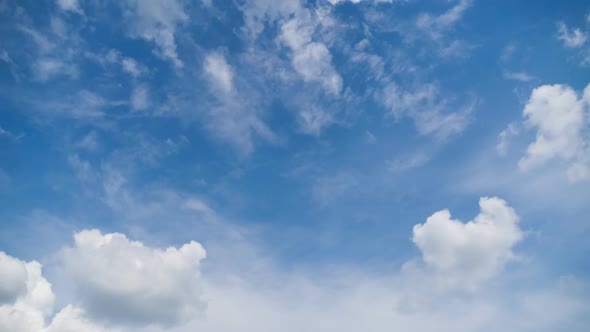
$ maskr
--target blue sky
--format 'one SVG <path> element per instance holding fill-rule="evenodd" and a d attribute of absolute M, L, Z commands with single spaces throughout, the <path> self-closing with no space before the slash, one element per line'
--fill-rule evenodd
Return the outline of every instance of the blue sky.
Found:
<path fill-rule="evenodd" d="M 590 132 L 590 6 L 585 1 L 446 1 L 328 0 L 316 1 L 54 0 L 50 1 L 0 1 L 0 270 L 0 331 L 277 331 L 356 331 L 411 330 L 496 331 L 582 331 L 588 323 L 589 296 Z"/>

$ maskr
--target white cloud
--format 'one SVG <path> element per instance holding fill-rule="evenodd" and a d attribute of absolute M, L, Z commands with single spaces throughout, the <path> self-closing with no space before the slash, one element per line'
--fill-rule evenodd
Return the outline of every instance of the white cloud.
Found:
<path fill-rule="evenodd" d="M 121 66 L 122 70 L 134 78 L 137 78 L 144 74 L 147 70 L 144 66 L 139 63 L 134 59 L 124 56 L 118 50 L 111 49 L 103 56 L 98 57 L 97 61 L 101 63 L 104 61 L 114 64 L 118 64 Z"/>
<path fill-rule="evenodd" d="M 507 126 L 507 128 L 502 131 L 498 136 L 498 142 L 496 146 L 496 149 L 499 155 L 506 155 L 507 152 L 510 139 L 517 135 L 518 135 L 519 131 L 518 127 L 516 124 L 512 123 Z"/>
<path fill-rule="evenodd" d="M 78 0 L 57 0 L 57 3 L 61 10 L 74 12 L 79 14 L 83 14 L 83 13 L 80 7 L 79 2 Z"/>
<path fill-rule="evenodd" d="M 456 4 L 443 14 L 436 16 L 426 13 L 420 15 L 416 22 L 416 26 L 428 34 L 435 39 L 442 37 L 443 32 L 453 26 L 458 21 L 461 19 L 465 12 L 472 4 L 472 0 L 459 0 Z"/>
<path fill-rule="evenodd" d="M 75 272 L 80 278 L 65 279 L 66 293 L 74 291 L 76 302 L 89 287 L 100 293 L 101 304 L 110 305 L 111 311 L 117 311 L 132 301 L 136 310 L 152 305 L 156 313 L 149 317 L 154 324 L 147 326 L 142 322 L 130 325 L 123 321 L 112 321 L 104 327 L 97 320 L 96 312 L 71 304 L 65 305 L 53 318 L 48 326 L 43 323 L 44 314 L 37 308 L 25 313 L 14 305 L 10 308 L 10 316 L 2 316 L 5 306 L 0 306 L 0 330 L 19 332 L 134 332 L 138 331 L 165 332 L 197 331 L 232 332 L 248 329 L 263 332 L 280 331 L 291 332 L 306 330 L 337 331 L 398 331 L 410 329 L 419 332 L 438 330 L 463 332 L 508 330 L 517 332 L 544 331 L 566 326 L 569 331 L 583 331 L 588 321 L 588 301 L 583 292 L 584 284 L 572 277 L 565 278 L 559 285 L 505 292 L 497 289 L 458 297 L 435 291 L 428 281 L 432 274 L 406 274 L 383 276 L 370 275 L 344 267 L 336 269 L 281 270 L 257 254 L 251 256 L 252 248 L 239 246 L 230 250 L 232 259 L 207 276 L 199 277 L 197 282 L 186 274 L 194 275 L 196 268 L 184 268 L 205 256 L 201 247 L 188 244 L 179 249 L 155 249 L 129 240 L 122 234 L 102 234 L 97 231 L 83 231 L 75 235 L 75 248 L 65 248 L 57 258 L 67 267 L 69 259 L 75 259 Z M 468 248 L 444 252 L 464 262 L 469 248 L 478 256 L 466 262 L 483 265 L 477 258 L 489 263 L 489 255 L 482 255 L 477 247 L 498 248 L 500 228 L 508 227 L 514 212 L 497 198 L 483 205 L 472 234 L 483 243 L 478 245 L 468 242 Z M 188 300 L 200 301 L 200 296 L 194 297 L 190 290 L 196 285 L 205 284 L 208 301 L 206 314 L 201 306 L 187 308 L 187 321 L 177 326 L 156 323 L 158 315 L 174 306 L 173 297 L 151 296 L 166 286 L 177 289 Z M 45 280 L 45 298 L 53 296 Z M 118 289 L 118 297 L 114 300 L 109 289 Z M 42 299 L 43 291 L 28 292 Z M 430 219 L 424 227 L 431 228 Z M 37 280 L 43 279 L 39 271 Z M 244 269 L 243 260 L 248 268 Z M 120 315 L 130 314 L 124 311 Z"/>
<path fill-rule="evenodd" d="M 525 72 L 520 72 L 504 71 L 502 76 L 506 79 L 519 81 L 524 82 L 528 82 L 534 80 L 535 78 L 536 77 L 532 76 Z"/>
<path fill-rule="evenodd" d="M 143 85 L 135 86 L 131 95 L 131 105 L 134 110 L 143 110 L 149 107 L 150 103 L 149 90 L 147 86 Z"/>
<path fill-rule="evenodd" d="M 19 30 L 29 36 L 36 46 L 36 51 L 31 63 L 30 69 L 34 80 L 44 82 L 56 78 L 66 77 L 70 79 L 76 79 L 79 75 L 78 63 L 81 49 L 80 40 L 79 36 L 69 28 L 63 20 L 53 17 L 50 22 L 51 32 L 46 32 L 42 33 L 38 30 L 30 26 L 18 26 Z"/>
<path fill-rule="evenodd" d="M 393 3 L 394 0 L 329 0 L 327 1 L 333 5 L 336 5 L 340 3 L 346 2 L 350 2 L 356 4 L 363 2 L 385 3 Z"/>
<path fill-rule="evenodd" d="M 203 72 L 209 83 L 209 89 L 217 101 L 206 111 L 208 129 L 217 138 L 233 145 L 243 155 L 249 155 L 254 149 L 254 133 L 268 141 L 276 141 L 275 134 L 266 125 L 259 116 L 258 98 L 256 91 L 246 88 L 242 92 L 238 87 L 234 71 L 220 52 L 214 51 L 206 56 L 203 65 Z"/>
<path fill-rule="evenodd" d="M 334 120 L 331 114 L 322 110 L 312 105 L 308 109 L 300 110 L 298 113 L 299 126 L 303 133 L 314 135 L 318 136 L 323 128 L 334 122 Z"/>
<path fill-rule="evenodd" d="M 389 109 L 391 115 L 397 119 L 406 116 L 413 119 L 419 133 L 425 135 L 434 135 L 441 139 L 445 139 L 450 136 L 462 132 L 469 122 L 469 117 L 475 104 L 464 106 L 461 110 L 453 112 L 447 112 L 449 101 L 440 96 L 439 90 L 437 86 L 432 84 L 427 84 L 419 86 L 413 91 L 405 90 L 401 88 L 396 84 L 392 82 L 387 85 L 376 97 L 385 107 Z"/>
<path fill-rule="evenodd" d="M 206 204 L 206 203 L 199 199 L 194 198 L 188 200 L 184 203 L 183 207 L 187 209 L 192 210 L 203 213 L 207 213 L 210 214 L 215 212 Z"/>
<path fill-rule="evenodd" d="M 141 38 L 147 41 L 153 42 L 157 47 L 156 54 L 170 61 L 176 68 L 180 68 L 184 65 L 177 53 L 177 47 L 175 37 L 178 26 L 190 19 L 184 11 L 183 2 L 178 0 L 128 0 L 120 2 L 125 6 L 124 11 L 129 27 L 129 33 L 132 37 Z"/>
<path fill-rule="evenodd" d="M 553 159 L 559 159 L 573 162 L 573 167 L 570 171 L 570 180 L 578 180 L 585 177 L 585 164 L 588 159 L 588 138 L 583 135 L 584 128 L 588 126 L 587 118 L 590 96 L 590 85 L 587 86 L 581 97 L 571 87 L 564 85 L 543 85 L 533 90 L 527 104 L 524 109 L 525 123 L 529 128 L 536 129 L 536 140 L 529 145 L 524 156 L 519 160 L 518 165 L 522 171 L 527 171 L 540 166 Z"/>
<path fill-rule="evenodd" d="M 296 16 L 282 24 L 281 29 L 281 33 L 279 39 L 292 50 L 292 66 L 305 82 L 315 82 L 320 84 L 329 93 L 338 97 L 342 88 L 342 78 L 333 67 L 331 62 L 332 58 L 329 49 L 322 43 L 317 41 L 313 41 L 313 35 L 315 28 L 314 18 L 309 11 L 300 11 Z"/>
<path fill-rule="evenodd" d="M 427 219 L 425 223 L 415 225 L 413 229 L 413 241 L 421 251 L 424 262 L 436 272 L 439 281 L 444 288 L 452 288 L 472 290 L 476 289 L 480 284 L 496 275 L 508 261 L 514 258 L 512 247 L 521 240 L 523 235 L 518 226 L 519 218 L 512 208 L 508 206 L 506 202 L 496 197 L 490 198 L 480 198 L 480 212 L 474 220 L 466 223 L 452 219 L 449 210 L 443 210 L 435 213 Z"/>
<path fill-rule="evenodd" d="M 102 97 L 92 92 L 85 90 L 81 90 L 76 95 L 64 98 L 65 102 L 59 101 L 54 105 L 51 103 L 45 103 L 49 110 L 54 111 L 54 115 L 58 115 L 58 114 L 80 120 L 85 120 L 100 118 L 104 116 L 104 108 L 109 105 L 108 101 Z"/>
<path fill-rule="evenodd" d="M 570 31 L 566 24 L 561 21 L 558 25 L 558 38 L 563 42 L 566 47 L 574 48 L 582 46 L 586 42 L 587 38 L 586 34 L 579 29 L 580 28 L 575 28 Z"/>
<path fill-rule="evenodd" d="M 77 78 L 79 74 L 77 67 L 67 63 L 59 59 L 53 58 L 41 58 L 35 62 L 33 68 L 35 79 L 43 82 L 55 77 L 63 75 L 72 78 Z"/>
<path fill-rule="evenodd" d="M 427 163 L 431 159 L 426 154 L 422 153 L 415 153 L 414 155 L 408 156 L 404 158 L 400 158 L 393 160 L 387 162 L 388 169 L 393 172 L 401 172 L 420 167 Z"/>
<path fill-rule="evenodd" d="M 45 324 L 45 319 L 51 312 L 55 298 L 50 285 L 42 275 L 41 266 L 37 261 L 25 262 L 9 256 L 0 251 L 0 286 L 0 320 L 0 331 L 23 332 L 41 332 Z"/>
<path fill-rule="evenodd" d="M 100 148 L 100 144 L 98 140 L 98 136 L 96 132 L 95 131 L 91 131 L 79 140 L 76 144 L 76 148 L 82 149 L 90 152 L 94 152 L 98 150 Z"/>
<path fill-rule="evenodd" d="M 180 323 L 205 310 L 205 304 L 201 298 L 202 284 L 199 269 L 200 261 L 206 257 L 205 251 L 199 243 L 192 241 L 178 248 L 171 247 L 162 249 L 148 247 L 139 242 L 128 240 L 125 235 L 117 233 L 103 234 L 95 229 L 76 233 L 74 247 L 64 249 L 61 258 L 65 272 L 70 276 L 77 293 L 81 308 L 85 309 L 88 315 L 111 323 L 144 325 L 153 324 L 166 326 Z"/>
<path fill-rule="evenodd" d="M 371 132 L 367 130 L 365 133 L 365 141 L 370 144 L 375 143 L 377 141 L 377 137 Z"/>
<path fill-rule="evenodd" d="M 112 327 L 108 329 L 98 325 L 85 317 L 85 312 L 81 309 L 71 305 L 66 305 L 60 312 L 56 314 L 48 328 L 43 331 L 48 332 L 115 332 L 120 330 Z"/>
<path fill-rule="evenodd" d="M 244 16 L 244 24 L 243 29 L 250 39 L 255 40 L 259 34 L 263 31 L 266 23 L 269 22 L 276 22 L 277 20 L 286 18 L 297 11 L 302 10 L 302 6 L 299 0 L 286 0 L 282 1 L 268 0 L 246 1 L 240 8 Z"/>
<path fill-rule="evenodd" d="M 16 300 L 22 293 L 26 291 L 26 287 L 27 271 L 25 263 L 19 260 L 17 260 L 7 255 L 4 252 L 0 252 L 0 304 L 10 303 Z"/>
<path fill-rule="evenodd" d="M 208 78 L 209 78 L 212 85 L 223 93 L 228 94 L 232 93 L 234 88 L 233 85 L 233 70 L 227 62 L 223 54 L 216 52 L 212 52 L 205 57 L 204 64 L 204 71 Z"/>
<path fill-rule="evenodd" d="M 123 58 L 121 63 L 123 68 L 125 72 L 129 73 L 130 75 L 134 77 L 138 77 L 142 72 L 137 62 L 134 60 L 130 58 Z"/>

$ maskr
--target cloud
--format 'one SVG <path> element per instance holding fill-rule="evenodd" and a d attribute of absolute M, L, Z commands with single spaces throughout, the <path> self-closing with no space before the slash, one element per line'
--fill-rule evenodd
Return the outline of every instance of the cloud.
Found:
<path fill-rule="evenodd" d="M 7 255 L 3 252 L 0 252 L 0 280 L 2 281 L 0 284 L 0 304 L 14 302 L 26 289 L 27 270 L 24 262 L 15 259 Z"/>
<path fill-rule="evenodd" d="M 349 2 L 356 4 L 364 2 L 383 3 L 392 3 L 395 1 L 393 0 L 329 0 L 327 1 L 333 5 L 336 5 L 340 3 Z"/>
<path fill-rule="evenodd" d="M 95 131 L 91 131 L 79 140 L 76 144 L 76 148 L 88 151 L 89 152 L 95 152 L 99 150 L 100 146 L 100 145 L 97 133 Z"/>
<path fill-rule="evenodd" d="M 41 81 L 46 81 L 52 78 L 63 75 L 72 78 L 77 78 L 79 74 L 77 67 L 71 65 L 59 59 L 55 58 L 42 58 L 37 61 L 34 65 L 33 69 L 34 71 L 35 79 Z"/>
<path fill-rule="evenodd" d="M 121 330 L 111 327 L 108 329 L 98 325 L 87 318 L 84 311 L 80 308 L 70 305 L 68 305 L 56 314 L 52 321 L 50 326 L 44 331 L 47 332 L 116 332 Z"/>
<path fill-rule="evenodd" d="M 265 26 L 268 22 L 275 22 L 278 20 L 283 19 L 302 9 L 302 6 L 299 0 L 287 0 L 283 1 L 267 0 L 259 0 L 246 2 L 240 7 L 244 17 L 244 25 L 242 29 L 250 40 L 256 40 L 259 34 L 264 30 Z"/>
<path fill-rule="evenodd" d="M 134 110 L 143 110 L 149 107 L 150 103 L 149 90 L 147 86 L 143 85 L 137 85 L 133 90 L 131 96 L 131 105 Z"/>
<path fill-rule="evenodd" d="M 220 52 L 214 52 L 209 54 L 205 57 L 204 66 L 204 71 L 209 78 L 212 85 L 223 93 L 228 94 L 232 93 L 234 89 L 233 84 L 233 70 L 227 62 L 225 58 Z"/>
<path fill-rule="evenodd" d="M 309 105 L 307 109 L 300 110 L 298 113 L 299 126 L 302 132 L 308 134 L 319 136 L 323 128 L 324 128 L 334 122 L 333 115 L 327 112 L 326 112 L 314 105 Z"/>
<path fill-rule="evenodd" d="M 178 56 L 175 38 L 176 31 L 179 25 L 189 20 L 188 16 L 185 12 L 183 2 L 178 0 L 127 0 L 121 1 L 128 26 L 128 33 L 133 37 L 140 38 L 153 43 L 157 46 L 156 54 L 163 58 L 168 60 L 177 68 L 183 67 L 183 62 Z"/>
<path fill-rule="evenodd" d="M 51 312 L 55 298 L 50 285 L 42 275 L 41 266 L 38 262 L 34 261 L 30 262 L 25 262 L 7 255 L 3 252 L 0 253 L 0 331 L 23 332 L 38 332 L 43 330 L 45 323 L 45 319 Z"/>
<path fill-rule="evenodd" d="M 366 132 L 365 130 L 365 141 L 370 144 L 372 144 L 376 142 L 377 141 L 377 137 L 371 132 L 367 130 Z"/>
<path fill-rule="evenodd" d="M 82 15 L 84 13 L 83 12 L 80 7 L 78 0 L 57 0 L 57 3 L 60 9 L 64 11 L 69 11 L 77 13 Z"/>
<path fill-rule="evenodd" d="M 524 82 L 528 82 L 534 80 L 535 78 L 536 77 L 532 76 L 525 72 L 518 72 L 504 71 L 502 76 L 506 79 L 519 81 Z"/>
<path fill-rule="evenodd" d="M 403 172 L 412 169 L 420 167 L 424 165 L 430 161 L 430 157 L 423 153 L 416 153 L 410 156 L 406 156 L 405 158 L 399 158 L 387 162 L 388 169 L 393 172 Z"/>
<path fill-rule="evenodd" d="M 509 143 L 511 138 L 519 134 L 519 129 L 517 125 L 513 123 L 512 123 L 507 126 L 507 128 L 502 131 L 498 136 L 498 142 L 496 146 L 497 153 L 503 156 L 506 155 Z"/>
<path fill-rule="evenodd" d="M 538 167 L 553 159 L 560 159 L 566 161 L 573 161 L 574 165 L 571 171 L 571 180 L 578 180 L 585 177 L 583 169 L 588 157 L 588 138 L 583 135 L 584 128 L 588 126 L 587 115 L 590 103 L 590 84 L 586 88 L 581 97 L 572 88 L 566 85 L 544 85 L 534 89 L 524 109 L 525 125 L 536 130 L 536 140 L 529 145 L 524 156 L 519 160 L 518 165 L 521 170 L 525 172 Z"/>
<path fill-rule="evenodd" d="M 59 115 L 79 120 L 92 120 L 102 118 L 105 114 L 104 109 L 111 104 L 110 102 L 101 96 L 93 92 L 86 90 L 82 90 L 71 96 L 67 96 L 61 100 L 52 102 L 53 101 L 45 102 L 43 107 L 46 115 Z"/>
<path fill-rule="evenodd" d="M 444 288 L 452 288 L 474 290 L 483 282 L 488 280 L 497 274 L 507 262 L 514 258 L 512 247 L 521 240 L 523 235 L 518 226 L 519 218 L 515 212 L 504 200 L 494 197 L 490 198 L 484 197 L 479 200 L 480 212 L 473 221 L 465 223 L 452 219 L 449 210 L 443 210 L 435 213 L 428 218 L 425 223 L 415 225 L 413 229 L 413 241 L 418 247 L 422 253 L 422 257 L 427 266 L 435 271 L 439 281 Z"/>
<path fill-rule="evenodd" d="M 244 86 L 244 91 L 238 88 L 234 71 L 225 58 L 219 51 L 213 51 L 206 56 L 203 65 L 203 73 L 209 84 L 209 89 L 213 95 L 215 100 L 208 108 L 206 113 L 208 130 L 217 138 L 231 144 L 243 155 L 249 155 L 254 149 L 254 134 L 268 141 L 273 142 L 277 140 L 275 135 L 259 116 L 258 96 L 256 91 Z"/>
<path fill-rule="evenodd" d="M 452 27 L 455 23 L 461 19 L 465 12 L 472 4 L 472 0 L 459 0 L 456 4 L 443 14 L 437 16 L 426 13 L 421 14 L 416 21 L 416 26 L 420 29 L 427 33 L 434 39 L 438 39 L 442 37 L 443 32 Z"/>
<path fill-rule="evenodd" d="M 186 321 L 205 309 L 205 304 L 201 297 L 202 283 L 199 271 L 200 261 L 206 257 L 205 251 L 199 243 L 192 241 L 178 248 L 170 247 L 165 249 L 151 248 L 139 242 L 129 240 L 125 235 L 117 233 L 103 234 L 97 230 L 87 230 L 74 234 L 75 246 L 62 250 L 61 259 L 64 269 L 77 291 L 77 300 L 89 316 L 114 324 L 148 325 L 153 324 L 165 326 L 175 325 Z"/>
<path fill-rule="evenodd" d="M 80 52 L 82 47 L 80 37 L 75 33 L 75 29 L 71 29 L 60 17 L 53 17 L 50 21 L 50 26 L 43 29 L 43 34 L 40 30 L 33 27 L 24 25 L 18 26 L 18 30 L 22 32 L 30 38 L 36 47 L 30 66 L 33 80 L 44 82 L 54 79 L 61 78 L 77 79 L 80 74 L 79 64 Z"/>
<path fill-rule="evenodd" d="M 121 69 L 132 77 L 136 79 L 144 74 L 148 71 L 142 64 L 138 63 L 135 59 L 128 57 L 122 55 L 119 51 L 113 49 L 108 51 L 105 55 L 97 57 L 96 60 L 100 63 L 106 62 L 109 63 L 121 65 Z"/>
<path fill-rule="evenodd" d="M 126 303 L 133 302 L 135 311 L 153 305 L 157 313 L 149 318 L 153 324 L 146 326 L 144 321 L 130 325 L 128 321 L 112 321 L 103 326 L 94 312 L 82 306 L 67 304 L 45 325 L 44 320 L 50 311 L 53 297 L 49 283 L 41 276 L 39 263 L 35 263 L 28 285 L 36 285 L 20 295 L 20 300 L 28 296 L 37 298 L 37 306 L 11 305 L 9 315 L 4 315 L 6 306 L 0 304 L 0 327 L 2 331 L 27 332 L 122 332 L 148 331 L 152 332 L 193 331 L 229 332 L 242 330 L 244 326 L 260 332 L 282 331 L 291 332 L 313 329 L 328 331 L 374 331 L 411 329 L 420 332 L 430 331 L 434 328 L 461 332 L 509 330 L 518 332 L 546 331 L 565 326 L 570 331 L 583 331 L 587 325 L 588 299 L 585 295 L 585 284 L 573 277 L 562 278 L 557 286 L 529 287 L 506 292 L 500 289 L 457 297 L 436 291 L 426 282 L 432 275 L 401 274 L 382 277 L 363 273 L 353 268 L 279 270 L 273 263 L 263 260 L 260 251 L 252 258 L 248 249 L 239 246 L 230 250 L 233 261 L 241 262 L 246 258 L 248 269 L 228 261 L 215 272 L 194 280 L 195 268 L 187 268 L 205 255 L 201 247 L 188 244 L 180 248 L 157 249 L 129 240 L 122 234 L 103 234 L 95 230 L 86 230 L 75 234 L 76 246 L 62 249 L 57 259 L 67 269 L 70 259 L 75 259 L 77 277 L 65 279 L 66 292 L 74 292 L 76 301 L 80 299 L 80 293 L 95 290 L 100 293 L 101 303 L 111 305 L 109 312 L 120 310 Z M 476 258 L 490 261 L 477 248 L 494 246 L 501 230 L 515 215 L 501 200 L 494 198 L 484 203 L 470 240 L 480 240 L 481 244 L 454 251 L 445 256 L 465 257 L 471 248 L 476 254 L 475 265 L 482 265 Z M 162 313 L 175 307 L 172 299 L 180 293 L 187 301 L 202 301 L 191 292 L 195 284 L 205 286 L 209 301 L 205 314 L 201 306 L 186 308 L 187 321 L 177 322 L 178 327 L 155 322 Z M 173 296 L 152 296 L 166 286 L 177 289 Z M 113 300 L 111 289 L 124 290 Z M 129 319 L 129 313 L 124 310 L 115 314 Z M 415 291 L 427 297 L 423 298 L 410 297 Z M 430 220 L 422 227 L 431 228 Z M 27 263 L 11 258 L 21 265 Z"/>
<path fill-rule="evenodd" d="M 442 97 L 437 86 L 433 84 L 420 85 L 413 91 L 401 89 L 396 83 L 391 82 L 387 85 L 376 96 L 379 102 L 389 110 L 389 114 L 398 119 L 402 117 L 408 117 L 413 119 L 419 133 L 425 135 L 433 135 L 441 139 L 445 139 L 451 136 L 462 132 L 469 122 L 469 117 L 475 104 L 465 105 L 461 110 L 454 112 L 446 111 L 449 101 Z"/>
<path fill-rule="evenodd" d="M 291 49 L 292 53 L 292 66 L 305 82 L 313 82 L 318 83 L 329 93 L 335 96 L 339 95 L 343 85 L 341 76 L 336 72 L 331 63 L 332 58 L 330 52 L 324 43 L 313 41 L 313 35 L 315 28 L 315 19 L 309 11 L 304 10 L 296 13 L 294 17 L 282 24 L 279 40 Z"/>
<path fill-rule="evenodd" d="M 558 22 L 558 39 L 561 40 L 566 47 L 573 48 L 580 47 L 586 42 L 587 38 L 586 34 L 578 28 L 576 28 L 570 31 L 566 24 L 562 22 Z"/>

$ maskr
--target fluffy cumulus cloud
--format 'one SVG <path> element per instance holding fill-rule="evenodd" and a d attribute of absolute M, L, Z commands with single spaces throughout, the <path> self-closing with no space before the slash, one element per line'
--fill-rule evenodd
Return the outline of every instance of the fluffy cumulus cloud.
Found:
<path fill-rule="evenodd" d="M 588 127 L 588 111 L 590 103 L 590 86 L 589 84 L 581 95 L 569 86 L 563 85 L 544 85 L 534 89 L 524 109 L 525 125 L 537 131 L 535 141 L 529 145 L 524 156 L 520 160 L 518 164 L 521 170 L 527 171 L 540 166 L 554 159 L 560 159 L 569 163 L 568 177 L 574 181 L 587 178 L 588 172 L 588 146 L 590 142 L 585 132 Z"/>
<path fill-rule="evenodd" d="M 0 252 L 0 331 L 23 332 L 89 332 L 118 331 L 122 327 L 137 328 L 148 325 L 169 327 L 197 317 L 206 307 L 201 297 L 201 279 L 199 269 L 200 262 L 206 255 L 201 245 L 193 241 L 178 248 L 156 249 L 144 246 L 141 242 L 130 241 L 122 234 L 103 234 L 93 229 L 75 234 L 75 247 L 64 248 L 58 258 L 68 278 L 68 283 L 75 292 L 80 303 L 67 305 L 53 316 L 55 297 L 51 285 L 42 275 L 41 265 L 36 262 L 25 262 Z"/>
<path fill-rule="evenodd" d="M 55 298 L 49 283 L 43 276 L 41 266 L 37 261 L 25 262 L 7 255 L 3 252 L 0 252 L 0 331 L 23 332 L 37 332 L 42 331 L 45 325 L 45 319 L 51 312 Z"/>
<path fill-rule="evenodd" d="M 193 241 L 178 248 L 156 249 L 145 246 L 139 242 L 130 241 L 125 235 L 116 233 L 110 234 L 103 234 L 96 230 L 89 230 L 75 234 L 75 246 L 64 250 L 62 254 L 63 267 L 76 286 L 81 307 L 92 317 L 109 323 L 139 325 L 157 324 L 166 326 L 178 324 L 205 310 L 205 304 L 201 297 L 201 279 L 199 269 L 200 261 L 206 257 L 205 251 L 199 243 Z"/>
<path fill-rule="evenodd" d="M 559 285 L 504 297 L 472 297 L 465 301 L 450 298 L 433 290 L 425 279 L 432 278 L 430 274 L 394 274 L 385 278 L 362 274 L 346 268 L 335 274 L 324 271 L 282 271 L 271 264 L 261 264 L 259 256 L 249 257 L 249 263 L 257 268 L 251 271 L 240 271 L 240 267 L 228 265 L 206 278 L 208 305 L 205 314 L 200 295 L 201 278 L 198 274 L 199 262 L 205 255 L 203 248 L 193 241 L 179 248 L 157 249 L 130 240 L 122 234 L 103 234 L 96 230 L 87 230 L 75 234 L 75 245 L 62 250 L 57 258 L 70 277 L 65 279 L 68 292 L 75 291 L 82 304 L 67 304 L 52 317 L 54 295 L 37 262 L 24 262 L 0 253 L 0 285 L 15 285 L 4 296 L 0 309 L 0 331 L 23 332 L 165 332 L 205 331 L 220 332 L 241 331 L 245 328 L 261 332 L 314 330 L 331 331 L 400 331 L 406 329 L 416 331 L 449 330 L 462 332 L 508 330 L 515 331 L 536 331 L 566 326 L 573 331 L 581 331 L 587 322 L 588 302 L 584 295 L 584 285 L 574 278 L 566 278 Z M 516 225 L 518 216 L 499 198 L 483 198 L 480 203 L 482 211 L 474 221 L 464 224 L 440 212 L 436 213 L 423 224 L 415 227 L 414 240 L 422 250 L 427 264 L 436 270 L 435 277 L 461 272 L 467 284 L 491 277 L 512 255 L 510 248 L 521 236 Z M 235 261 L 244 259 L 244 247 L 233 253 Z M 414 296 L 426 292 L 427 300 Z"/>
<path fill-rule="evenodd" d="M 479 203 L 480 212 L 475 219 L 466 223 L 451 218 L 450 210 L 443 210 L 435 213 L 422 224 L 415 225 L 413 229 L 413 241 L 418 247 L 422 253 L 422 257 L 427 266 L 435 271 L 442 286 L 446 288 L 454 288 L 471 290 L 475 289 L 483 282 L 496 275 L 507 262 L 514 258 L 512 247 L 521 240 L 523 235 L 518 226 L 519 218 L 513 209 L 503 200 L 496 197 L 490 198 L 481 198 Z"/>
<path fill-rule="evenodd" d="M 115 332 L 121 331 L 117 328 L 106 328 L 93 322 L 85 316 L 85 312 L 80 308 L 68 305 L 55 315 L 50 325 L 43 332 Z"/>

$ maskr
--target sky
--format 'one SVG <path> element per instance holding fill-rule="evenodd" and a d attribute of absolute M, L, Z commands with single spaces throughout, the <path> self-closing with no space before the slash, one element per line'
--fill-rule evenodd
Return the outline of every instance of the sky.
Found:
<path fill-rule="evenodd" d="M 379 0 L 0 0 L 0 332 L 57 332 L 418 331 L 536 331 L 586 331 L 590 323 L 590 95 L 590 5 L 587 1 Z"/>

